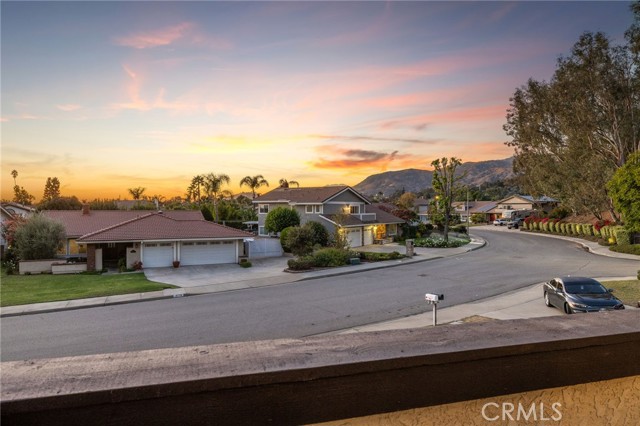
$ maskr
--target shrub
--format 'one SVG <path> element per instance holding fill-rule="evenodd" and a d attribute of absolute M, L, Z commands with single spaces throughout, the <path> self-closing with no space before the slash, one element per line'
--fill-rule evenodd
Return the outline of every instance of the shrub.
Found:
<path fill-rule="evenodd" d="M 561 206 L 554 208 L 551 212 L 550 211 L 549 217 L 555 219 L 563 219 L 567 217 L 571 212 L 568 208 Z"/>
<path fill-rule="evenodd" d="M 457 225 L 451 228 L 450 230 L 453 232 L 464 234 L 468 233 L 467 232 L 467 228 L 466 225 L 464 225 L 460 224 L 462 225 Z"/>
<path fill-rule="evenodd" d="M 404 257 L 399 252 L 395 251 L 391 253 L 364 252 L 359 253 L 361 259 L 373 262 L 379 261 L 392 260 L 398 259 Z"/>
<path fill-rule="evenodd" d="M 307 270 L 311 269 L 314 265 L 314 259 L 310 256 L 306 256 L 295 259 L 291 259 L 287 262 L 289 270 L 297 270 L 295 271 L 303 270 Z"/>
<path fill-rule="evenodd" d="M 296 227 L 288 227 L 283 229 L 280 233 L 280 242 L 284 252 L 289 253 L 291 252 L 291 249 L 287 241 L 288 236 L 291 230 L 295 228 Z"/>
<path fill-rule="evenodd" d="M 20 260 L 31 260 L 50 259 L 55 257 L 58 249 L 62 246 L 65 236 L 64 226 L 60 223 L 52 220 L 41 214 L 35 214 L 17 227 L 14 234 L 16 251 L 17 255 Z"/>
<path fill-rule="evenodd" d="M 452 248 L 459 247 L 467 243 L 467 242 L 459 240 L 454 239 L 447 241 L 441 238 L 427 238 L 423 239 L 418 239 L 414 241 L 414 246 L 418 247 L 437 248 Z"/>
<path fill-rule="evenodd" d="M 349 262 L 350 252 L 346 250 L 331 247 L 327 247 L 316 251 L 313 255 L 313 260 L 314 266 L 321 267 L 334 267 L 346 265 Z"/>
<path fill-rule="evenodd" d="M 316 244 L 322 247 L 326 247 L 329 242 L 329 234 L 327 230 L 323 225 L 318 222 L 312 221 L 306 223 L 303 227 L 310 229 L 311 235 L 312 245 L 315 246 Z"/>
<path fill-rule="evenodd" d="M 289 248 L 290 252 L 297 256 L 305 256 L 310 254 L 313 250 L 312 231 L 307 227 L 299 227 L 290 227 L 286 234 L 286 238 L 284 244 Z"/>
<path fill-rule="evenodd" d="M 609 250 L 621 253 L 631 254 L 640 256 L 640 244 L 630 244 L 626 245 L 613 245 L 609 247 Z"/>
<path fill-rule="evenodd" d="M 246 260 L 242 262 L 240 262 L 240 266 L 244 268 L 248 268 L 252 266 L 252 263 L 250 261 Z"/>
<path fill-rule="evenodd" d="M 135 261 L 132 266 L 133 270 L 141 270 L 143 266 L 142 262 L 140 261 Z"/>
<path fill-rule="evenodd" d="M 616 241 L 618 245 L 630 245 L 631 243 L 631 235 L 629 231 L 623 227 L 619 226 L 614 228 L 614 234 Z"/>

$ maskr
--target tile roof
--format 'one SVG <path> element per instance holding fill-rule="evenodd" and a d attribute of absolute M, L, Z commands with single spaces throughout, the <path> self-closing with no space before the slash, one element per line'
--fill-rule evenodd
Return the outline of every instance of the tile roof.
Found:
<path fill-rule="evenodd" d="M 363 226 L 377 224 L 397 224 L 404 223 L 406 221 L 373 205 L 367 205 L 362 219 L 357 215 L 347 215 L 342 218 L 342 226 L 347 227 Z M 320 216 L 336 224 L 337 215 L 322 215 Z M 366 220 L 366 213 L 376 213 L 376 220 Z"/>
<path fill-rule="evenodd" d="M 173 240 L 216 239 L 237 239 L 255 237 L 250 233 L 203 220 L 177 220 L 165 214 L 153 212 L 109 227 L 98 231 L 87 234 L 78 239 L 78 242 L 140 241 Z"/>
<path fill-rule="evenodd" d="M 348 186 L 344 185 L 335 185 L 337 186 L 314 187 L 292 188 L 276 188 L 261 196 L 253 200 L 254 203 L 285 201 L 297 203 L 322 203 L 337 195 L 347 189 L 349 189 L 359 196 L 368 201 L 364 196 Z"/>
<path fill-rule="evenodd" d="M 91 210 L 88 215 L 83 214 L 81 210 L 48 210 L 41 213 L 63 224 L 65 227 L 67 238 L 74 238 L 119 224 L 136 218 L 148 215 L 151 211 L 113 210 Z M 201 212 L 197 210 L 170 210 L 162 213 L 166 216 L 178 220 L 204 220 Z"/>

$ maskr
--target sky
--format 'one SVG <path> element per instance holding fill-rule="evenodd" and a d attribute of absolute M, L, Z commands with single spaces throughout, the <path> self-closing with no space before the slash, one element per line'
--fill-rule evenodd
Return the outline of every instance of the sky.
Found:
<path fill-rule="evenodd" d="M 1 196 L 11 200 L 14 182 L 10 171 L 18 170 L 17 183 L 40 200 L 47 177 L 59 177 L 62 195 L 89 200 L 96 198 L 130 198 L 127 188 L 146 187 L 145 195 L 181 196 L 196 174 L 223 173 L 231 177 L 230 191 L 238 193 L 241 178 L 262 174 L 274 188 L 281 178 L 298 181 L 301 186 L 354 185 L 373 173 L 411 168 L 428 169 L 435 158 L 456 156 L 464 162 L 507 158 L 514 154 L 503 129 L 510 96 L 530 78 L 549 81 L 560 55 L 567 55 L 583 31 L 604 31 L 616 45 L 624 43 L 623 34 L 633 21 L 628 2 L 102 2 L 1 2 Z"/>

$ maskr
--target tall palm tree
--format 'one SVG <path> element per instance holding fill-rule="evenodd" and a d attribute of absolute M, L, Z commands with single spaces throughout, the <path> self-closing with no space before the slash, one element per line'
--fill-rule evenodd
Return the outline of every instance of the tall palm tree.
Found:
<path fill-rule="evenodd" d="M 256 189 L 257 189 L 264 185 L 268 187 L 269 185 L 268 181 L 264 179 L 263 175 L 257 175 L 255 176 L 245 176 L 240 182 L 240 188 L 244 185 L 250 188 L 252 192 L 252 198 L 256 199 Z"/>
<path fill-rule="evenodd" d="M 283 188 L 289 188 L 291 184 L 292 185 L 296 185 L 299 189 L 299 185 L 300 186 L 298 182 L 294 180 L 288 181 L 287 179 L 283 178 L 279 180 L 280 187 Z"/>
<path fill-rule="evenodd" d="M 205 180 L 203 175 L 197 175 L 193 177 L 189 186 L 187 189 L 187 199 L 196 203 L 200 203 L 202 199 L 202 189 L 205 184 Z"/>
<path fill-rule="evenodd" d="M 215 214 L 214 221 L 218 221 L 219 216 L 217 206 L 217 200 L 224 191 L 222 189 L 223 184 L 230 184 L 230 177 L 225 174 L 221 174 L 217 175 L 213 173 L 210 173 L 204 176 L 205 182 L 204 186 L 207 197 L 213 201 Z"/>
<path fill-rule="evenodd" d="M 14 180 L 14 186 L 18 185 L 17 184 L 16 177 L 17 179 L 18 174 L 17 169 L 16 171 L 15 169 L 11 171 L 11 174 Z"/>

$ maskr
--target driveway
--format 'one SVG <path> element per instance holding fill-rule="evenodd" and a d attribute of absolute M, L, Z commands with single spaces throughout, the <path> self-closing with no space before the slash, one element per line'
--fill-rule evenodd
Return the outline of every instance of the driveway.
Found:
<path fill-rule="evenodd" d="M 242 267 L 237 264 L 204 265 L 196 266 L 181 266 L 178 268 L 169 267 L 155 268 L 144 268 L 145 276 L 151 281 L 174 285 L 185 288 L 196 287 L 218 284 L 223 284 L 269 278 L 272 277 L 284 277 L 291 274 L 284 273 L 284 270 L 287 266 L 287 260 L 291 258 L 283 256 L 274 258 L 257 259 L 251 260 L 252 267 L 246 268 Z"/>

